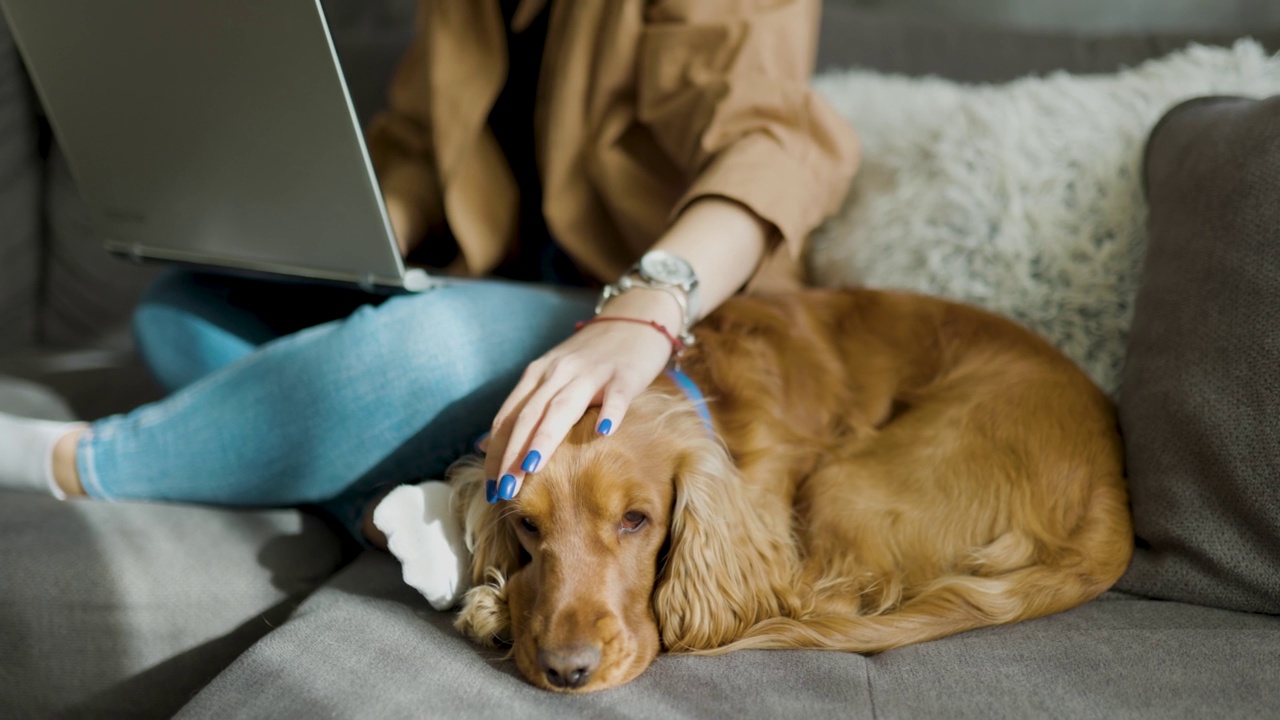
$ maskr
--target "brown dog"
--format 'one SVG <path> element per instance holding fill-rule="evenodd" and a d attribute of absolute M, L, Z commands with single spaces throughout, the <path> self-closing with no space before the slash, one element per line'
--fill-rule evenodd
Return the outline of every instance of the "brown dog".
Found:
<path fill-rule="evenodd" d="M 518 668 L 532 683 L 553 690 L 591 691 L 623 684 L 647 669 L 659 651 L 717 653 L 746 648 L 817 648 L 869 653 L 1065 610 L 1096 597 L 1120 577 L 1132 553 L 1132 533 L 1112 404 L 1080 370 L 1043 340 L 1009 321 L 967 306 L 909 294 L 861 290 L 734 298 L 696 328 L 697 344 L 683 358 L 683 368 L 704 392 L 715 424 L 711 434 L 688 396 L 664 376 L 635 401 L 615 435 L 599 438 L 591 412 L 513 502 L 487 505 L 479 465 L 465 462 L 454 472 L 456 510 L 464 515 L 477 586 L 467 596 L 456 626 L 481 643 L 510 643 Z"/>

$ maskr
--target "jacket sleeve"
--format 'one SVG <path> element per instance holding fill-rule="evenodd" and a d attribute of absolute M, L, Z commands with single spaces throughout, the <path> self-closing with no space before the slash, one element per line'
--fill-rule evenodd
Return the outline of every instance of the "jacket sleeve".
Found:
<path fill-rule="evenodd" d="M 402 59 L 390 85 L 387 108 L 372 119 L 366 135 L 370 157 L 384 195 L 398 197 L 414 216 L 414 225 L 425 230 L 442 224 L 444 215 L 442 194 L 436 170 L 431 128 L 431 112 L 427 36 L 428 0 L 419 0 L 414 39 Z"/>
<path fill-rule="evenodd" d="M 851 126 L 809 87 L 815 61 L 821 0 L 655 0 L 647 6 L 639 60 L 638 116 L 673 162 L 686 173 L 690 185 L 673 212 L 677 214 L 699 197 L 717 196 L 740 202 L 777 228 L 793 257 L 799 257 L 808 234 L 837 209 L 847 192 L 859 160 L 859 145 Z"/>

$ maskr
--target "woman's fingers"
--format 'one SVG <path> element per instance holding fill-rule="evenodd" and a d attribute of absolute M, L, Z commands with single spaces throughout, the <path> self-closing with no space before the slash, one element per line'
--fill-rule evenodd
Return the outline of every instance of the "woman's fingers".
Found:
<path fill-rule="evenodd" d="M 538 360 L 528 366 L 515 387 L 501 406 L 489 430 L 478 444 L 486 456 L 485 465 L 486 477 L 495 484 L 503 466 L 502 460 L 514 420 L 528 402 L 533 394 L 546 380 L 546 369 L 550 366 L 545 360 Z"/>
<path fill-rule="evenodd" d="M 631 402 L 639 393 L 642 388 L 635 384 L 620 378 L 605 389 L 595 429 L 596 433 L 603 436 L 608 436 L 617 431 Z"/>
<path fill-rule="evenodd" d="M 528 445 L 529 451 L 521 462 L 521 470 L 526 473 L 535 473 L 548 462 L 572 429 L 583 417 L 587 409 L 593 405 L 611 406 L 615 417 L 620 420 L 630 402 L 640 390 L 639 384 L 617 375 L 606 379 L 603 389 L 598 382 L 585 382 L 572 384 L 552 399 L 540 422 L 532 432 Z"/>
<path fill-rule="evenodd" d="M 526 474 L 534 473 L 549 460 L 574 424 L 581 418 L 599 392 L 600 380 L 588 376 L 577 378 L 563 385 L 551 381 L 535 392 L 515 421 L 504 453 L 502 466 L 506 471 L 498 481 L 498 499 L 511 500 L 519 491 Z"/>
<path fill-rule="evenodd" d="M 521 462 L 513 459 L 516 454 L 524 450 L 527 443 L 516 439 L 528 435 L 517 435 L 519 423 L 524 419 L 524 427 L 529 427 L 531 415 L 534 425 L 541 416 L 547 402 L 574 378 L 562 358 L 544 357 L 529 366 L 497 414 L 485 444 L 486 496 L 491 503 L 513 497 L 522 473 L 512 473 L 512 466 Z"/>
<path fill-rule="evenodd" d="M 513 424 L 502 465 L 507 469 L 498 483 L 496 492 L 497 500 L 510 500 L 518 493 L 526 476 L 535 473 L 549 462 L 568 434 L 593 404 L 601 403 L 601 424 L 597 424 L 596 431 L 604 436 L 610 434 L 620 423 L 630 403 L 643 387 L 643 383 L 623 376 L 615 376 L 607 379 L 603 389 L 598 379 L 583 377 L 570 382 L 543 403 L 540 391 L 534 394 Z M 604 433 L 599 429 L 606 421 Z"/>
<path fill-rule="evenodd" d="M 615 324 L 593 326 L 591 331 L 577 335 L 530 366 L 499 411 L 482 449 L 486 454 L 487 497 L 491 503 L 516 497 L 525 477 L 545 467 L 568 434 L 593 404 L 602 406 L 595 431 L 602 436 L 616 432 L 631 402 L 665 366 L 671 349 L 652 329 Z"/>

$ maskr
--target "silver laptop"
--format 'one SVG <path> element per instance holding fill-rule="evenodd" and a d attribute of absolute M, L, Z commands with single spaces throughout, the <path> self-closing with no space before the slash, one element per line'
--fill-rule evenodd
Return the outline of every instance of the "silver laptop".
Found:
<path fill-rule="evenodd" d="M 110 251 L 137 258 L 184 262 L 225 269 L 359 284 L 367 289 L 422 290 L 434 283 L 422 269 L 406 269 L 398 250 L 322 9 L 318 0 L 0 0 L 13 34 L 88 208 Z"/>

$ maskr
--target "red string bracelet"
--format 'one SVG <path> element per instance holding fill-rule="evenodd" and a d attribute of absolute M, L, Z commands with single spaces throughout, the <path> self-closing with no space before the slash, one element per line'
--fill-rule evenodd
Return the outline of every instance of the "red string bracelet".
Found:
<path fill-rule="evenodd" d="M 616 316 L 597 316 L 589 320 L 576 322 L 575 331 L 578 331 L 589 325 L 599 322 L 618 321 L 646 325 L 658 331 L 671 343 L 674 354 L 679 354 L 684 351 L 686 345 L 663 325 L 655 321 L 635 318 Z"/>

